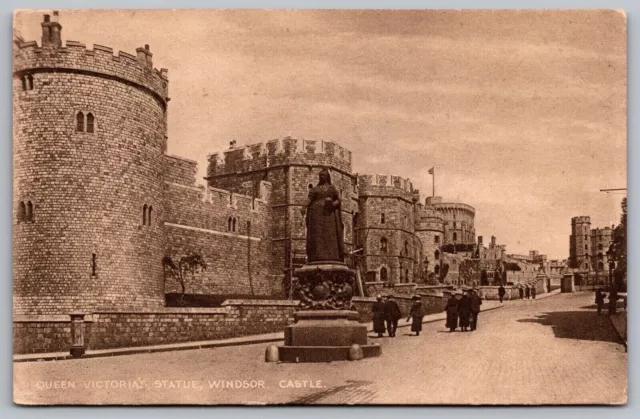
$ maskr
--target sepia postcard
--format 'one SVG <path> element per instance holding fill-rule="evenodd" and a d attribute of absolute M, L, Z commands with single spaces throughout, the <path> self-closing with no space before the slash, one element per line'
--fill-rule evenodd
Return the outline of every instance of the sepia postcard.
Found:
<path fill-rule="evenodd" d="M 26 405 L 405 405 L 476 405 L 625 404 L 627 400 L 627 164 L 627 19 L 621 10 L 16 10 L 13 18 L 13 402 Z"/>

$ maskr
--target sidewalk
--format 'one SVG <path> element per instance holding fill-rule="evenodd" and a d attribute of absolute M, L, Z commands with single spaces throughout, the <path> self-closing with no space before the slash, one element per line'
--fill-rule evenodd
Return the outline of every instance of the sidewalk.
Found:
<path fill-rule="evenodd" d="M 95 350 L 89 350 L 80 358 L 74 358 L 67 352 L 26 354 L 13 355 L 13 362 L 45 361 L 89 358 L 147 353 L 221 347 L 247 345 L 261 343 L 271 343 L 284 341 L 284 331 L 266 334 L 245 336 L 226 339 L 205 341 L 189 342 L 159 345 Z M 443 312 L 424 316 L 423 323 L 430 323 L 446 320 L 446 313 Z M 484 301 L 482 305 L 482 311 L 487 311 L 503 307 L 498 301 Z M 404 318 L 399 321 L 398 328 L 411 326 L 411 321 L 408 321 Z M 368 332 L 373 332 L 372 324 L 368 323 Z"/>

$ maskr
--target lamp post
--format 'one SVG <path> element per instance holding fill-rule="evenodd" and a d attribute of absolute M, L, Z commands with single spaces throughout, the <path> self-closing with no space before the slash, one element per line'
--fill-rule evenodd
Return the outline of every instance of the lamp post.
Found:
<path fill-rule="evenodd" d="M 611 291 L 612 284 L 612 280 L 613 272 L 615 268 L 615 261 L 613 260 L 614 254 L 614 253 L 611 247 L 610 247 L 608 251 L 606 252 L 608 261 L 609 269 L 608 284 Z"/>

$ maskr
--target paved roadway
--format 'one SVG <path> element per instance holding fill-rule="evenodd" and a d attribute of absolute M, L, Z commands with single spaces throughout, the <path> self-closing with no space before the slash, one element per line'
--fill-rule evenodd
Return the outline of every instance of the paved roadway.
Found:
<path fill-rule="evenodd" d="M 420 337 L 409 336 L 406 328 L 400 329 L 397 338 L 370 339 L 383 345 L 382 357 L 353 362 L 340 362 L 320 364 L 274 364 L 263 362 L 266 344 L 76 360 L 14 363 L 14 401 L 30 404 L 104 404 L 236 404 L 240 403 L 389 404 L 403 403 L 418 404 L 561 404 L 626 403 L 627 355 L 607 317 L 596 315 L 592 293 L 558 295 L 547 299 L 506 302 L 505 307 L 481 314 L 478 331 L 449 333 L 441 322 L 426 324 Z"/>

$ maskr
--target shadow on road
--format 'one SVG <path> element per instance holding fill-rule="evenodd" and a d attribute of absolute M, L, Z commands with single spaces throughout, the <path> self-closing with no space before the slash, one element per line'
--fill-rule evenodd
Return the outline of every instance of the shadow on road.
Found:
<path fill-rule="evenodd" d="M 548 312 L 534 318 L 523 319 L 519 319 L 518 322 L 527 323 L 537 323 L 547 326 L 551 326 L 555 337 L 560 338 L 621 343 L 619 338 L 606 314 L 599 315 L 595 312 L 591 311 L 567 311 L 565 312 Z"/>

